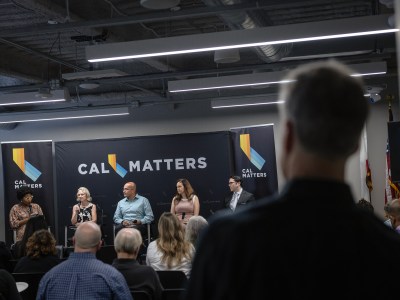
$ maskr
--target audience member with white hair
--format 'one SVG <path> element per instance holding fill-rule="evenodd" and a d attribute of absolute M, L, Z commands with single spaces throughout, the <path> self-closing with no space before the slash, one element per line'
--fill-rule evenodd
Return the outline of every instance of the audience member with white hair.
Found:
<path fill-rule="evenodd" d="M 114 242 L 114 247 L 118 257 L 113 262 L 113 266 L 122 273 L 126 280 L 130 290 L 144 290 L 150 295 L 153 300 L 161 300 L 162 294 L 162 287 L 157 274 L 154 269 L 149 266 L 142 265 L 136 260 L 141 246 L 142 246 L 142 239 L 141 234 L 136 228 L 123 228 L 118 233 Z"/>
<path fill-rule="evenodd" d="M 198 237 L 201 232 L 208 226 L 208 222 L 207 221 L 204 217 L 200 216 L 194 216 L 189 219 L 189 220 L 186 227 L 185 234 L 185 239 L 193 244 L 194 247 L 196 247 Z"/>

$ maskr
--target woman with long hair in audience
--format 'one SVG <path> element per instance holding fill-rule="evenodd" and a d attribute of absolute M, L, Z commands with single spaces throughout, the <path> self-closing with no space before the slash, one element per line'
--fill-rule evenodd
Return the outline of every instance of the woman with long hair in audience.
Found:
<path fill-rule="evenodd" d="M 36 215 L 38 216 L 31 217 L 26 224 L 26 225 L 22 239 L 14 244 L 12 248 L 12 253 L 15 259 L 18 259 L 26 255 L 26 245 L 28 241 L 28 240 L 32 235 L 36 231 L 44 229 L 47 230 L 48 226 L 46 221 L 44 215 Z"/>
<path fill-rule="evenodd" d="M 190 183 L 187 179 L 182 178 L 177 180 L 176 187 L 176 193 L 172 200 L 170 212 L 173 214 L 175 214 L 182 224 L 186 225 L 191 217 L 195 215 L 199 215 L 200 209 L 200 205 L 199 200 L 192 187 Z"/>
<path fill-rule="evenodd" d="M 90 221 L 97 222 L 97 213 L 96 209 L 97 209 L 95 204 L 91 203 L 92 199 L 89 190 L 85 187 L 79 187 L 77 193 L 77 200 L 78 204 L 74 205 L 72 211 L 71 223 L 76 226 L 79 226 L 83 222 Z"/>
<path fill-rule="evenodd" d="M 46 272 L 59 263 L 59 259 L 56 255 L 57 251 L 55 245 L 56 247 L 56 242 L 52 234 L 46 230 L 42 229 L 33 233 L 33 234 L 28 240 L 26 247 L 26 251 L 27 255 L 21 258 L 16 265 L 14 269 L 14 273 L 37 273 Z"/>
<path fill-rule="evenodd" d="M 192 244 L 185 239 L 183 229 L 179 221 L 175 216 L 175 215 L 169 212 L 164 212 L 159 219 L 158 226 L 159 238 L 149 244 L 146 257 L 146 264 L 152 267 L 156 270 L 180 270 L 184 272 L 187 277 L 189 277 L 192 266 L 192 260 L 195 250 Z"/>

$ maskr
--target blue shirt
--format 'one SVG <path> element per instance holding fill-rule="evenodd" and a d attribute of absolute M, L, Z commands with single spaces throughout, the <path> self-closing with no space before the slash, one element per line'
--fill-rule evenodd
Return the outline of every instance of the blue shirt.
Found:
<path fill-rule="evenodd" d="M 131 221 L 135 220 L 139 220 L 143 224 L 149 224 L 154 220 L 154 216 L 148 199 L 137 194 L 134 198 L 130 200 L 126 198 L 119 201 L 114 215 L 114 223 L 119 224 L 124 220 Z"/>
<path fill-rule="evenodd" d="M 110 299 L 131 300 L 132 298 L 130 291 L 122 274 L 110 265 L 105 264 L 96 258 L 95 254 L 87 252 L 83 253 L 74 253 L 70 254 L 68 260 L 54 267 L 44 275 L 40 282 L 37 295 L 36 300 L 47 299 L 52 299 L 56 300 L 65 299 L 82 299 L 86 300 L 93 299 Z"/>

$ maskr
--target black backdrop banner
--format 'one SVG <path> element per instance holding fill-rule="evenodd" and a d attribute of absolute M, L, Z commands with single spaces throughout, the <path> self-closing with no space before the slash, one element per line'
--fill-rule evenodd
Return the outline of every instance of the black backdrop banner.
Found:
<path fill-rule="evenodd" d="M 242 177 L 243 185 L 244 189 L 254 194 L 256 199 L 271 195 L 278 191 L 278 186 L 276 162 L 275 147 L 274 138 L 273 125 L 260 125 L 260 126 L 237 128 L 231 128 L 232 139 L 235 162 L 235 174 Z"/>
<path fill-rule="evenodd" d="M 5 223 L 6 235 L 6 240 L 7 244 L 12 244 L 12 231 L 9 222 L 9 212 L 12 206 L 18 203 L 16 195 L 16 190 L 22 186 L 29 186 L 33 191 L 34 197 L 33 202 L 40 205 L 45 216 L 46 220 L 52 231 L 55 231 L 54 202 L 53 158 L 52 151 L 52 141 L 46 141 L 44 142 L 1 143 L 2 151 L 4 182 L 4 193 L 5 197 L 4 206 L 6 219 Z"/>
<path fill-rule="evenodd" d="M 169 211 L 172 199 L 176 191 L 176 180 L 180 178 L 187 178 L 198 195 L 200 202 L 200 214 L 205 217 L 209 216 L 210 212 L 222 208 L 223 198 L 227 191 L 227 180 L 232 169 L 232 162 L 230 156 L 230 132 L 220 132 L 140 137 L 81 141 L 55 142 L 56 171 L 57 176 L 58 222 L 58 231 L 59 241 L 64 242 L 64 227 L 69 224 L 72 212 L 72 207 L 76 202 L 76 193 L 78 188 L 83 186 L 88 188 L 95 204 L 101 208 L 103 212 L 103 231 L 106 243 L 112 244 L 112 233 L 113 217 L 118 201 L 123 198 L 122 188 L 125 183 L 131 181 L 136 182 L 138 194 L 147 197 L 150 202 L 157 222 L 160 215 L 165 211 Z"/>

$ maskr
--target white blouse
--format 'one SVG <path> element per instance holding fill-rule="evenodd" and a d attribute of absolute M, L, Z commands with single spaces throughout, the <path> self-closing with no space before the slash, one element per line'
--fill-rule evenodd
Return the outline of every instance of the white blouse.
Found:
<path fill-rule="evenodd" d="M 191 259 L 183 258 L 182 262 L 180 264 L 173 266 L 170 268 L 168 268 L 167 264 L 162 262 L 161 260 L 162 256 L 162 252 L 158 250 L 157 244 L 155 240 L 149 244 L 149 245 L 147 249 L 146 262 L 147 265 L 152 267 L 155 270 L 178 270 L 183 271 L 188 278 L 189 278 L 192 266 L 192 262 Z M 194 257 L 194 253 L 195 249 L 191 244 L 191 251 L 190 255 L 192 259 Z"/>

